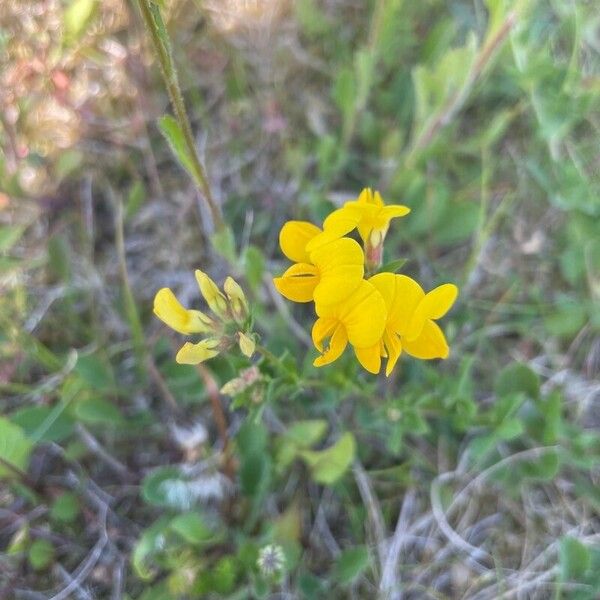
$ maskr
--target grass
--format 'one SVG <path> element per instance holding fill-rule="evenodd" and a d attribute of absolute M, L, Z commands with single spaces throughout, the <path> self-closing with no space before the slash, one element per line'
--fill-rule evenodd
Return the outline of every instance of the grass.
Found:
<path fill-rule="evenodd" d="M 349 598 L 590 599 L 600 595 L 599 395 L 600 353 L 600 185 L 597 141 L 600 130 L 600 26 L 593 3 L 538 0 L 416 3 L 391 0 L 364 2 L 169 2 L 162 8 L 201 166 L 230 231 L 215 239 L 210 210 L 162 136 L 170 103 L 137 5 L 77 0 L 39 5 L 19 1 L 0 8 L 1 77 L 0 234 L 0 598 Z M 284 269 L 276 235 L 290 217 L 317 222 L 367 184 L 380 189 L 385 199 L 410 205 L 413 213 L 389 230 L 385 260 L 407 258 L 400 271 L 418 278 L 429 289 L 446 280 L 459 284 L 461 297 L 443 324 L 452 350 L 448 361 L 425 363 L 403 356 L 392 378 L 368 376 L 349 355 L 323 370 L 312 367 L 309 312 L 276 296 L 269 279 Z M 200 267 L 221 284 L 228 274 L 243 282 L 263 351 L 252 360 L 226 353 L 196 369 L 174 363 L 179 340 L 152 316 L 152 297 L 163 286 L 172 287 L 185 305 L 199 305 L 193 270 Z M 284 564 L 272 573 L 263 565 L 282 551 Z"/>

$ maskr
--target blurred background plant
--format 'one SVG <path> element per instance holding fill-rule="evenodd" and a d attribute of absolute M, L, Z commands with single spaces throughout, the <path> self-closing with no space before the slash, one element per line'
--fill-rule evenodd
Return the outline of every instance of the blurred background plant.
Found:
<path fill-rule="evenodd" d="M 118 0 L 14 1 L 0 4 L 0 399 L 0 597 L 15 598 L 373 598 L 597 598 L 600 594 L 600 235 L 600 16 L 595 2 L 548 0 L 358 1 L 174 0 L 161 3 L 200 159 L 205 163 L 214 195 L 234 233 L 211 245 L 211 218 L 200 196 L 169 150 L 157 121 L 171 109 L 137 6 Z M 401 272 L 417 276 L 428 289 L 445 280 L 458 283 L 462 294 L 445 327 L 453 353 L 442 365 L 405 360 L 390 381 L 361 374 L 350 357 L 317 372 L 307 332 L 310 311 L 281 302 L 269 280 L 285 264 L 277 248 L 278 227 L 290 217 L 317 221 L 367 185 L 380 189 L 388 201 L 410 205 L 413 214 L 388 234 L 387 258 L 407 257 Z M 179 344 L 152 315 L 152 298 L 159 287 L 171 287 L 186 307 L 199 302 L 192 271 L 199 266 L 221 284 L 229 274 L 243 283 L 264 351 L 253 358 L 221 356 L 198 368 L 174 363 Z M 213 417 L 215 402 L 226 409 L 224 422 Z"/>

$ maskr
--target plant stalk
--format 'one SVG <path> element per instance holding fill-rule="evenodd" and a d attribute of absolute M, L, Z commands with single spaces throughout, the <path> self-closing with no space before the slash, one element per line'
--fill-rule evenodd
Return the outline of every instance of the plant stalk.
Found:
<path fill-rule="evenodd" d="M 153 47 L 159 62 L 161 71 L 176 119 L 183 133 L 186 145 L 192 160 L 193 178 L 203 197 L 210 211 L 216 231 L 221 231 L 225 226 L 221 211 L 212 194 L 205 169 L 198 155 L 191 126 L 179 84 L 177 72 L 173 59 L 168 35 L 160 14 L 158 5 L 151 0 L 137 0 L 144 23 L 152 41 Z"/>

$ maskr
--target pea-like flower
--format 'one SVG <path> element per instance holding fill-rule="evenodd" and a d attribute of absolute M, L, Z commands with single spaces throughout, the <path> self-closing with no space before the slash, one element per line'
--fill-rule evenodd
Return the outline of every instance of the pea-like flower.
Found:
<path fill-rule="evenodd" d="M 340 357 L 349 343 L 355 348 L 356 355 L 363 366 L 369 370 L 368 366 L 361 359 L 361 350 L 369 348 L 378 343 L 384 331 L 387 313 L 385 303 L 381 295 L 375 287 L 367 281 L 363 280 L 357 289 L 341 303 L 324 305 L 316 304 L 316 310 L 318 317 L 312 329 L 312 339 L 315 346 L 322 354 L 314 360 L 313 364 L 318 367 L 329 364 Z"/>
<path fill-rule="evenodd" d="M 379 342 L 370 347 L 357 350 L 357 356 L 365 368 L 375 373 L 379 372 L 381 357 L 387 357 L 386 375 L 389 376 L 403 350 L 409 355 L 421 359 L 447 358 L 449 350 L 444 334 L 435 321 L 445 315 L 454 303 L 459 290 L 454 284 L 444 284 L 426 294 L 418 283 L 408 276 L 389 273 L 382 273 L 372 277 L 368 280 L 378 291 L 385 302 L 387 317 L 384 332 Z"/>
<path fill-rule="evenodd" d="M 215 282 L 204 271 L 196 270 L 195 276 L 201 292 L 214 317 L 209 316 L 201 311 L 184 307 L 169 288 L 161 288 L 154 297 L 154 314 L 172 329 L 185 335 L 200 334 L 209 334 L 209 336 L 196 343 L 185 342 L 176 355 L 176 361 L 181 364 L 198 364 L 216 356 L 221 352 L 237 344 L 244 355 L 250 358 L 256 349 L 252 333 L 239 330 L 247 328 L 249 315 L 248 304 L 242 289 L 232 278 L 228 277 L 225 283 L 225 295 L 221 292 Z"/>
<path fill-rule="evenodd" d="M 311 252 L 307 252 L 307 244 L 314 238 L 322 233 L 321 229 L 308 222 L 300 221 L 289 221 L 282 228 L 279 236 L 281 249 L 285 256 L 295 263 L 285 271 L 281 277 L 276 277 L 273 281 L 276 288 L 284 297 L 292 301 L 301 303 L 313 301 L 322 305 L 329 305 L 342 301 L 352 293 L 362 283 L 364 272 L 364 254 L 358 243 L 348 238 L 337 239 L 315 246 Z"/>
<path fill-rule="evenodd" d="M 316 247 L 346 235 L 356 228 L 364 244 L 367 266 L 374 269 L 381 264 L 383 245 L 390 223 L 393 218 L 406 216 L 411 210 L 407 206 L 394 204 L 386 205 L 378 191 L 373 192 L 372 188 L 364 188 L 356 200 L 346 202 L 341 208 L 334 211 L 326 218 L 323 224 L 323 232 L 308 243 L 307 249 L 310 251 Z"/>

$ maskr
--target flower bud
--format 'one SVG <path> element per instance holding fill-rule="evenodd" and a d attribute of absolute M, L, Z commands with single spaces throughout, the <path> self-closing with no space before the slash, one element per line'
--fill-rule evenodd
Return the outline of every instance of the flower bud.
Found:
<path fill-rule="evenodd" d="M 238 339 L 239 347 L 241 351 L 246 357 L 251 358 L 255 351 L 256 345 L 255 341 L 249 336 L 241 332 L 238 332 Z"/>
<path fill-rule="evenodd" d="M 225 297 L 220 291 L 215 283 L 207 274 L 200 270 L 196 270 L 195 273 L 196 279 L 201 292 L 210 308 L 216 315 L 225 320 L 229 318 L 228 311 L 227 301 Z"/>
<path fill-rule="evenodd" d="M 244 293 L 241 287 L 232 277 L 228 276 L 225 281 L 224 286 L 224 290 L 227 296 L 232 314 L 237 322 L 242 323 L 248 318 L 249 313 L 248 304 Z"/>

